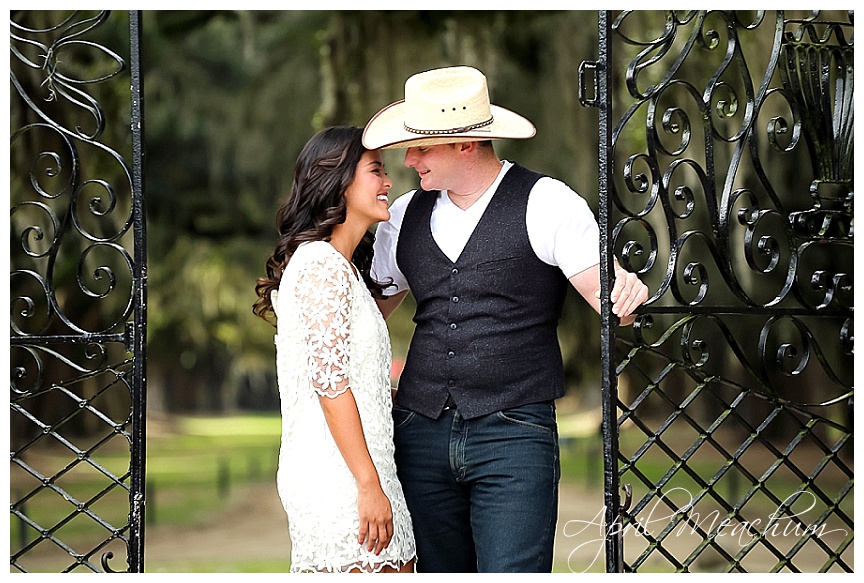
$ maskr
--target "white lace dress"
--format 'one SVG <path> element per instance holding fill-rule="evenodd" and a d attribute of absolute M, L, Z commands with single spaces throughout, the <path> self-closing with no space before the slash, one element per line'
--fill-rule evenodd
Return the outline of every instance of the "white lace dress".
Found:
<path fill-rule="evenodd" d="M 395 467 L 391 410 L 392 404 L 390 385 L 391 352 L 387 327 L 369 291 L 347 260 L 326 241 L 301 243 L 288 264 L 272 300 L 277 317 L 277 371 L 283 427 L 277 478 L 278 491 L 288 517 L 292 572 L 315 571 L 341 572 L 358 568 L 364 571 L 379 571 L 383 566 L 400 567 L 416 556 L 412 526 Z M 393 511 L 394 535 L 388 547 L 377 556 L 358 543 L 359 522 L 356 482 L 329 431 L 318 396 L 336 397 L 350 387 L 357 404 L 369 452 Z"/>

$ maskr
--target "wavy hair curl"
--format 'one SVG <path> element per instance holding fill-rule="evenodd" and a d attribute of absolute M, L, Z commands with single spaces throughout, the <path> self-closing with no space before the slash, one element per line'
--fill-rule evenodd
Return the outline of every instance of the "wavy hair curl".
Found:
<path fill-rule="evenodd" d="M 306 241 L 329 240 L 335 225 L 344 223 L 346 216 L 345 191 L 353 180 L 357 166 L 366 149 L 362 144 L 362 128 L 347 126 L 336 126 L 321 131 L 311 138 L 301 151 L 296 164 L 291 191 L 287 199 L 278 210 L 277 217 L 278 238 L 273 252 L 266 262 L 266 276 L 258 279 L 255 288 L 258 298 L 251 308 L 254 314 L 270 322 L 275 314 L 271 301 L 271 291 L 278 289 L 284 269 L 299 245 Z M 374 280 L 370 273 L 373 254 L 374 234 L 368 230 L 353 253 L 352 260 L 374 298 L 384 298 L 382 291 L 387 286 Z"/>

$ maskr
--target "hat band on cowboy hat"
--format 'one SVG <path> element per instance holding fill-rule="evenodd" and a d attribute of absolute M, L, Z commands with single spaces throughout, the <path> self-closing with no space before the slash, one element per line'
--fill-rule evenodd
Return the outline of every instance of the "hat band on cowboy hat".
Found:
<path fill-rule="evenodd" d="M 494 119 L 490 117 L 488 120 L 474 124 L 466 126 L 444 130 L 423 130 L 409 127 L 406 123 L 402 126 L 408 131 L 414 133 L 426 135 L 456 134 L 468 132 L 468 131 L 489 125 L 493 123 Z"/>
<path fill-rule="evenodd" d="M 432 70 L 416 74 L 405 82 L 405 99 L 391 104 L 379 111 L 364 128 L 363 143 L 367 149 L 392 148 L 496 139 L 525 139 L 535 136 L 536 130 L 532 123 L 520 115 L 490 103 L 486 79 L 480 71 L 471 67 L 460 66 Z"/>

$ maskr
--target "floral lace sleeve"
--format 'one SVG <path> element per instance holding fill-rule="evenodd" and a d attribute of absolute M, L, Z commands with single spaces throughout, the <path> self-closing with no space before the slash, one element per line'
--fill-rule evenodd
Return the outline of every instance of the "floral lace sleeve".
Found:
<path fill-rule="evenodd" d="M 302 322 L 305 332 L 305 342 L 307 350 L 308 373 L 312 388 L 320 395 L 334 398 L 349 389 L 348 369 L 350 336 L 349 316 L 352 302 L 351 277 L 350 268 L 335 257 L 316 257 L 304 267 L 299 275 L 294 291 L 300 306 Z"/>

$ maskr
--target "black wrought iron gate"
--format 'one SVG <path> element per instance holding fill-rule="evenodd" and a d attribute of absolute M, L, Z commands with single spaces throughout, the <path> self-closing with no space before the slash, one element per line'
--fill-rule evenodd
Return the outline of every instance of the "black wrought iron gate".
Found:
<path fill-rule="evenodd" d="M 143 571 L 143 553 L 145 433 L 146 250 L 142 168 L 143 96 L 139 64 L 140 13 L 75 12 L 60 22 L 47 21 L 55 13 L 11 11 L 11 145 L 10 154 L 11 258 L 10 535 L 11 571 Z M 124 556 L 127 566 L 119 570 L 110 559 Z"/>
<path fill-rule="evenodd" d="M 581 78 L 595 74 L 596 96 L 581 101 L 600 108 L 600 165 L 603 298 L 608 297 L 607 277 L 613 258 L 640 275 L 653 293 L 631 330 L 615 328 L 608 300 L 603 301 L 605 521 L 606 571 L 853 571 L 853 545 L 853 72 L 852 13 L 805 13 L 801 19 L 781 12 L 665 12 L 603 13 L 599 17 L 600 61 L 582 64 Z"/>
<path fill-rule="evenodd" d="M 581 77 L 594 73 L 597 94 L 582 101 L 600 108 L 600 170 L 603 297 L 608 297 L 607 275 L 613 259 L 640 273 L 653 293 L 631 330 L 616 328 L 607 299 L 603 299 L 604 427 L 607 571 L 853 571 L 853 77 L 852 14 L 791 16 L 781 12 L 644 12 L 615 14 L 602 11 L 599 61 L 582 65 Z M 11 12 L 11 393 L 10 535 L 12 571 L 111 570 L 110 558 L 125 555 L 128 571 L 143 571 L 145 423 L 146 248 L 142 166 L 143 103 L 139 62 L 140 15 L 120 13 L 75 13 L 60 23 L 30 21 L 35 14 Z M 129 32 L 128 56 L 98 40 L 103 28 L 114 41 Z M 105 122 L 124 118 L 129 123 L 118 133 Z"/>

